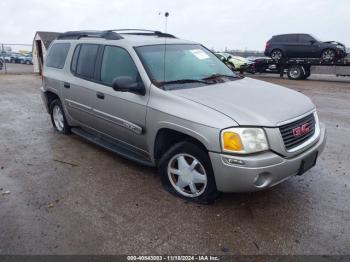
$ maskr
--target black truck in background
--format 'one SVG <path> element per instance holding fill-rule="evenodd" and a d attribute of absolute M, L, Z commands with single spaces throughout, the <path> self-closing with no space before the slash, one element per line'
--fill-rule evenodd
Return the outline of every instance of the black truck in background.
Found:
<path fill-rule="evenodd" d="M 264 54 L 269 57 L 273 59 L 277 60 L 285 58 L 319 58 L 325 60 L 333 60 L 345 58 L 347 54 L 345 45 L 336 41 L 322 41 L 313 36 L 309 34 L 284 34 L 282 35 L 274 35 L 271 39 L 267 41 Z"/>
<path fill-rule="evenodd" d="M 286 73 L 289 79 L 298 80 L 307 79 L 311 74 L 313 68 L 320 69 L 316 71 L 322 71 L 328 74 L 334 74 L 338 76 L 350 76 L 350 58 L 347 58 L 347 54 L 345 45 L 334 41 L 329 41 L 323 42 L 308 34 L 285 34 L 273 36 L 266 44 L 265 55 L 272 58 L 259 58 L 254 61 L 253 69 L 254 73 L 278 73 L 281 77 Z"/>

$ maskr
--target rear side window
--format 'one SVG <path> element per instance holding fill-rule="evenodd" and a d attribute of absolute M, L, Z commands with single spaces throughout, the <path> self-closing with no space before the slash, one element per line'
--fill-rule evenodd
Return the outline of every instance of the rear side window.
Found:
<path fill-rule="evenodd" d="M 298 35 L 285 35 L 284 38 L 286 38 L 282 41 L 287 42 L 296 42 L 298 41 L 297 36 Z"/>
<path fill-rule="evenodd" d="M 76 48 L 73 55 L 71 69 L 73 73 L 84 78 L 90 79 L 94 78 L 96 63 L 97 56 L 99 48 L 99 44 L 81 44 L 76 47 Z"/>
<path fill-rule="evenodd" d="M 297 35 L 280 35 L 273 37 L 273 41 L 276 42 L 297 42 Z"/>
<path fill-rule="evenodd" d="M 127 51 L 119 47 L 111 46 L 106 46 L 103 55 L 100 77 L 101 78 L 101 82 L 107 85 L 112 85 L 113 79 L 117 77 L 124 76 L 132 77 L 131 78 L 136 81 L 140 81 L 138 71 L 136 66 L 131 57 Z"/>
<path fill-rule="evenodd" d="M 46 60 L 46 66 L 49 67 L 60 69 L 62 69 L 64 66 L 66 59 L 70 46 L 70 44 L 68 43 L 55 43 L 50 47 Z"/>

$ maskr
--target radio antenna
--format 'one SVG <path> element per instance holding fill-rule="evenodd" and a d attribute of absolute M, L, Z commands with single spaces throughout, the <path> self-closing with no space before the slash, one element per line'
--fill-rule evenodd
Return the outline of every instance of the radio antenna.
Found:
<path fill-rule="evenodd" d="M 163 72 L 164 72 L 163 79 L 164 83 L 166 80 L 166 60 L 167 44 L 167 38 L 165 35 L 164 40 L 164 54 L 163 69 L 164 69 Z M 165 12 L 164 17 L 165 15 L 165 33 L 167 33 L 167 23 L 169 15 L 169 12 Z"/>

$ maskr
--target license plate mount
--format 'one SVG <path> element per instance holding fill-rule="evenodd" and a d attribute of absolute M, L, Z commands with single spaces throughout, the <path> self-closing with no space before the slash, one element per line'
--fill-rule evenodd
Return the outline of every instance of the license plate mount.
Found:
<path fill-rule="evenodd" d="M 307 171 L 316 165 L 318 154 L 318 152 L 316 151 L 303 159 L 300 166 L 299 171 L 297 175 L 300 176 L 304 174 Z"/>

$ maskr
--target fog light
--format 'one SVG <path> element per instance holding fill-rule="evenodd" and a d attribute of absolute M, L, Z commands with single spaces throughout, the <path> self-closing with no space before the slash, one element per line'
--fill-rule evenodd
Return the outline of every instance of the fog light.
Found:
<path fill-rule="evenodd" d="M 258 188 L 262 188 L 267 187 L 270 183 L 271 182 L 271 178 L 270 173 L 264 172 L 265 173 L 261 173 L 256 176 L 254 180 L 254 185 Z"/>

